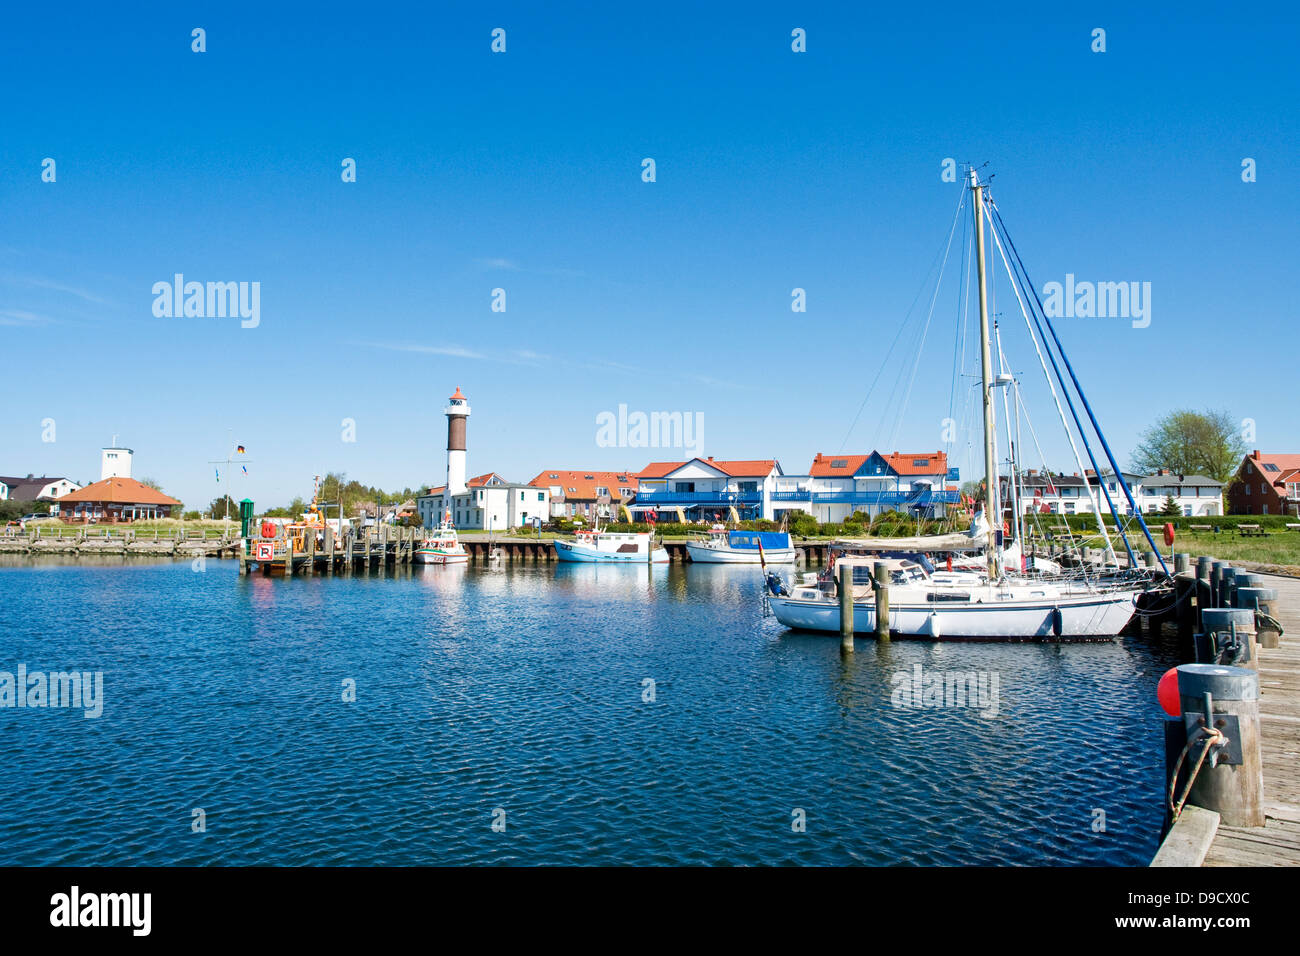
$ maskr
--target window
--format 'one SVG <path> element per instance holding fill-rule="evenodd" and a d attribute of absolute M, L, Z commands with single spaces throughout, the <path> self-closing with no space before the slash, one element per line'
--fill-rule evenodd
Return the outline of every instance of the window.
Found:
<path fill-rule="evenodd" d="M 922 459 L 914 459 L 912 463 L 913 467 L 927 467 L 930 465 L 930 461 L 927 457 Z"/>
<path fill-rule="evenodd" d="M 1268 510 L 1268 506 L 1265 502 L 1262 506 L 1261 514 L 1266 515 L 1270 512 Z"/>
<path fill-rule="evenodd" d="M 845 468 L 849 465 L 847 459 L 836 459 L 831 461 L 830 466 L 832 468 Z"/>
<path fill-rule="evenodd" d="M 738 483 L 738 490 L 741 492 L 756 492 L 758 489 L 758 485 L 757 481 L 743 481 Z"/>
<path fill-rule="evenodd" d="M 680 481 L 675 483 L 675 491 L 682 492 L 693 493 L 695 490 L 695 482 L 682 482 Z"/>
<path fill-rule="evenodd" d="M 1251 488 L 1252 487 L 1248 482 L 1245 486 L 1245 495 L 1249 497 L 1252 493 Z"/>
<path fill-rule="evenodd" d="M 525 501 L 525 492 L 521 491 L 520 490 L 519 497 L 519 498 L 521 502 Z"/>
<path fill-rule="evenodd" d="M 1264 463 L 1262 468 L 1266 471 L 1271 472 L 1275 472 L 1279 471 L 1279 467 L 1275 464 L 1271 463 Z"/>
<path fill-rule="evenodd" d="M 537 500 L 542 503 L 545 499 L 545 492 L 537 492 Z"/>
<path fill-rule="evenodd" d="M 609 492 L 608 488 L 604 486 L 596 486 L 595 491 L 597 497 L 608 496 Z"/>
<path fill-rule="evenodd" d="M 551 479 L 558 479 L 558 474 L 556 474 L 552 473 L 547 476 Z"/>

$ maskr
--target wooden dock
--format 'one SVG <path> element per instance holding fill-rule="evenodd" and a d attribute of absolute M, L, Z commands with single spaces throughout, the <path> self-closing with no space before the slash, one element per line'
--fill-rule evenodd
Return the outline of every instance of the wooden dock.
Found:
<path fill-rule="evenodd" d="M 1279 591 L 1274 613 L 1285 630 L 1279 647 L 1259 649 L 1261 755 L 1263 767 L 1266 826 L 1248 828 L 1219 826 L 1204 861 L 1203 866 L 1300 866 L 1300 579 L 1261 573 L 1268 587 Z"/>
<path fill-rule="evenodd" d="M 235 556 L 240 546 L 237 525 L 230 535 L 214 532 L 174 530 L 168 531 L 137 532 L 128 525 L 106 527 L 72 527 L 53 529 L 36 528 L 29 531 L 6 529 L 0 536 L 0 554 L 32 556 L 47 555 L 88 556 L 135 556 L 152 557 L 167 556 L 181 558 Z"/>

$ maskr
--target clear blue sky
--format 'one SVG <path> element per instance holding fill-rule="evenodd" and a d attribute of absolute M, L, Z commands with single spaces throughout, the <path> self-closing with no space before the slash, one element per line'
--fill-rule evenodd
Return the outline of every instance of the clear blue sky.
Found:
<path fill-rule="evenodd" d="M 900 419 L 892 366 L 846 437 L 900 321 L 925 322 L 928 272 L 947 235 L 960 187 L 939 180 L 944 158 L 988 163 L 998 201 L 1038 286 L 1065 278 L 1152 283 L 1152 325 L 1134 330 L 1126 319 L 1062 319 L 1060 332 L 1124 464 L 1143 426 L 1175 406 L 1220 407 L 1257 422 L 1257 448 L 1300 451 L 1294 395 L 1300 340 L 1295 274 L 1300 201 L 1296 15 L 1253 5 L 1204 14 L 1167 4 L 1168 17 L 1103 6 L 970 6 L 973 29 L 952 5 L 877 12 L 868 5 L 698 4 L 358 4 L 323 13 L 318 4 L 91 4 L 10 7 L 0 37 L 0 326 L 5 358 L 2 472 L 98 477 L 99 449 L 115 435 L 136 451 L 136 470 L 195 507 L 218 494 L 208 459 L 224 457 L 231 440 L 248 446 L 250 479 L 229 489 L 271 506 L 310 490 L 311 475 L 333 469 L 384 487 L 442 481 L 446 398 L 459 385 L 471 400 L 469 469 L 524 480 L 549 467 L 635 469 L 674 450 L 596 447 L 596 415 L 618 407 L 703 413 L 705 455 L 779 459 L 788 473 L 803 473 L 816 452 L 937 449 L 949 401 L 956 308 L 955 247 L 907 407 Z M 154 317 L 152 285 L 179 272 L 194 280 L 261 282 L 261 326 L 249 330 L 232 319 Z M 1041 388 L 1034 422 L 1054 467 L 1074 469 Z M 1023 338 L 1006 330 L 1017 370 L 1041 383 Z M 507 53 L 489 52 L 492 28 L 507 29 Z M 996 308 L 1024 331 L 1005 287 Z M 207 29 L 207 53 L 191 53 L 191 28 Z M 792 288 L 807 289 L 808 312 L 790 312 Z M 357 159 L 358 182 L 340 181 L 342 158 Z M 1090 52 L 1092 28 L 1107 30 L 1107 53 Z M 806 29 L 808 53 L 790 51 L 792 28 Z M 490 311 L 492 288 L 507 289 L 507 312 Z M 1258 182 L 1241 182 L 1242 158 L 1257 160 Z M 642 158 L 656 159 L 657 183 L 641 182 Z M 57 182 L 41 182 L 43 158 L 57 160 Z M 341 442 L 342 419 L 356 420 L 356 443 Z M 41 442 L 44 418 L 56 420 L 56 442 Z"/>

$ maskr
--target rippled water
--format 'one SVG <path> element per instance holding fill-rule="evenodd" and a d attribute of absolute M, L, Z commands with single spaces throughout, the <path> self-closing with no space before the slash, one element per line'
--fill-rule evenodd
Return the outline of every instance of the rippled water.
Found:
<path fill-rule="evenodd" d="M 793 634 L 760 613 L 758 570 L 718 566 L 521 566 L 498 570 L 426 567 L 388 576 L 280 580 L 238 577 L 233 562 L 210 561 L 202 574 L 186 563 L 77 565 L 10 563 L 0 568 L 0 669 L 103 671 L 104 715 L 87 720 L 79 710 L 0 708 L 0 755 L 6 774 L 0 813 L 0 863 L 7 864 L 1014 864 L 1146 864 L 1158 844 L 1163 756 L 1155 680 L 1174 661 L 1172 645 L 1134 638 L 1093 645 L 971 645 L 858 641 L 856 654 L 843 661 L 835 636 Z M 892 707 L 893 675 L 921 663 L 926 670 L 983 671 L 999 675 L 999 715 L 986 720 L 970 709 Z M 191 832 L 194 807 L 206 812 L 206 833 Z M 356 681 L 356 702 L 343 702 L 343 681 Z M 1105 812 L 1105 832 L 1094 832 L 1094 808 Z M 643 702 L 645 678 L 654 680 L 655 701 Z M 505 810 L 505 832 L 491 828 L 497 809 Z M 793 830 L 797 809 L 806 817 L 806 833 Z"/>

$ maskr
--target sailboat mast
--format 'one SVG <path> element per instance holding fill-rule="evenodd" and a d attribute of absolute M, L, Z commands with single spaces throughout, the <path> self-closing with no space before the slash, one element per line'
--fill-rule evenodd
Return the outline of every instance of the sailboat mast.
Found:
<path fill-rule="evenodd" d="M 986 554 L 990 581 L 998 580 L 998 551 L 996 545 L 996 530 L 1000 513 L 999 491 L 993 445 L 993 424 L 992 367 L 986 287 L 983 192 L 976 170 L 972 169 L 970 173 L 971 188 L 974 194 L 973 204 L 978 285 L 978 296 L 982 374 L 982 398 L 984 422 L 984 443 L 987 533 Z"/>

